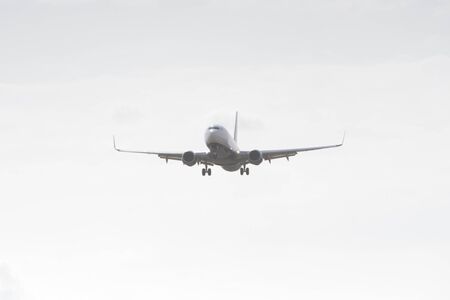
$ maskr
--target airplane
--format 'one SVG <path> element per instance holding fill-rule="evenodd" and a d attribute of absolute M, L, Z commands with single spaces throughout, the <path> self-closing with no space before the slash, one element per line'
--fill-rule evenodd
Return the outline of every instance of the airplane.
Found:
<path fill-rule="evenodd" d="M 202 176 L 206 175 L 211 176 L 211 167 L 216 165 L 221 167 L 226 171 L 232 172 L 240 170 L 240 175 L 249 175 L 250 171 L 247 165 L 259 165 L 264 161 L 271 163 L 272 159 L 286 158 L 287 160 L 301 152 L 340 147 L 344 144 L 345 132 L 340 144 L 300 148 L 272 150 L 261 150 L 241 151 L 237 145 L 238 129 L 238 112 L 236 112 L 235 119 L 234 134 L 233 138 L 224 127 L 220 125 L 213 125 L 207 128 L 205 135 L 205 142 L 209 152 L 196 152 L 190 151 L 173 153 L 171 152 L 155 152 L 147 151 L 125 150 L 117 147 L 115 138 L 113 135 L 113 145 L 115 150 L 119 152 L 156 155 L 160 158 L 165 159 L 166 163 L 170 160 L 181 161 L 183 164 L 191 167 L 195 165 L 205 165 L 202 169 Z"/>

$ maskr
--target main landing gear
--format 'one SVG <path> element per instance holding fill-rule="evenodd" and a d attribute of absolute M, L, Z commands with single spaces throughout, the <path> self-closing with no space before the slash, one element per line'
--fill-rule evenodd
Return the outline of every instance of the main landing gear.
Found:
<path fill-rule="evenodd" d="M 211 169 L 207 167 L 207 165 L 204 166 L 206 167 L 202 169 L 202 176 L 205 176 L 207 174 L 209 176 L 211 176 Z"/>
<path fill-rule="evenodd" d="M 247 175 L 249 175 L 249 168 L 244 166 L 245 167 L 240 168 L 240 175 L 244 175 L 244 173 Z"/>

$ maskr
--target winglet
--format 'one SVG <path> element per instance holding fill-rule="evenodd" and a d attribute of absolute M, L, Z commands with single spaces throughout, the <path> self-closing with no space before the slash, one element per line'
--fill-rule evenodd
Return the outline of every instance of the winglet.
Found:
<path fill-rule="evenodd" d="M 120 151 L 116 146 L 115 136 L 113 134 L 113 146 L 116 151 Z"/>
<path fill-rule="evenodd" d="M 340 146 L 344 145 L 344 143 L 346 135 L 346 131 L 344 131 L 343 137 L 340 145 L 342 145 Z"/>

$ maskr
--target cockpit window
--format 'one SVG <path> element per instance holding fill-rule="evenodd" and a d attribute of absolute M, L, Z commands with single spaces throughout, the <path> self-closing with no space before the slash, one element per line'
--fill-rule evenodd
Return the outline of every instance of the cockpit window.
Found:
<path fill-rule="evenodd" d="M 211 130 L 218 130 L 221 128 L 218 126 L 212 126 L 207 129 Z"/>

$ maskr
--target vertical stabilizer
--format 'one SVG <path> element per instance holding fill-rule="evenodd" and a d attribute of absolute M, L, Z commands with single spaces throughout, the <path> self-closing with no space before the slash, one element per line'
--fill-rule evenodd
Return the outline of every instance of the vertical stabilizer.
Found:
<path fill-rule="evenodd" d="M 238 111 L 236 111 L 235 118 L 234 136 L 234 139 L 237 144 L 238 130 Z"/>

